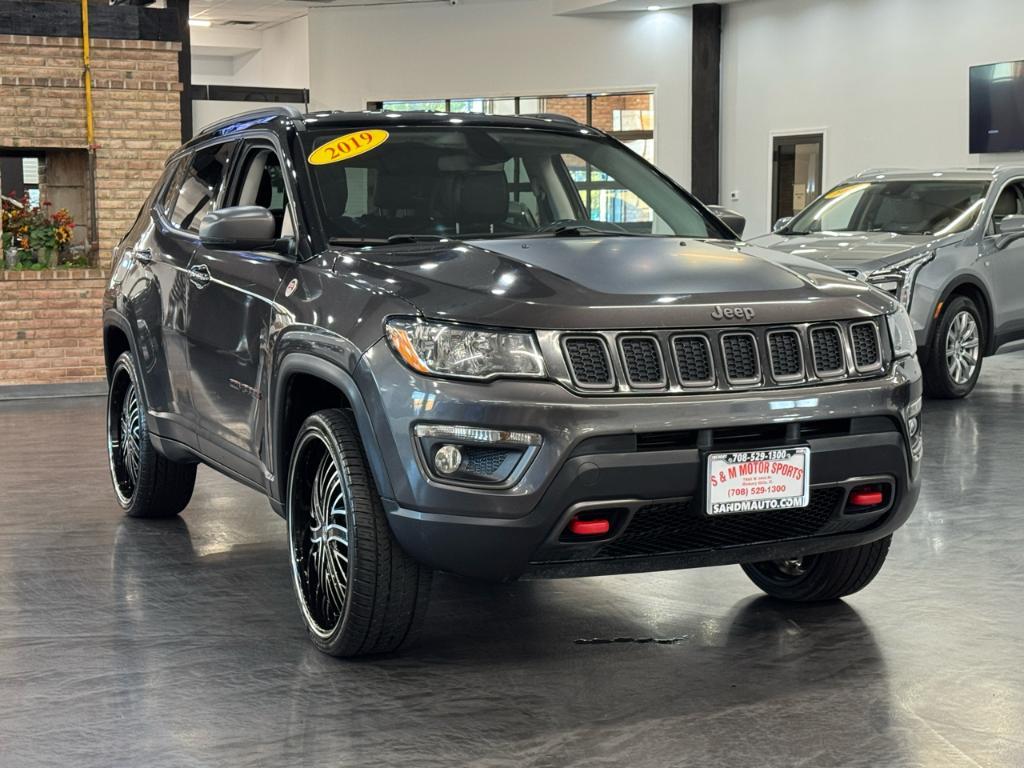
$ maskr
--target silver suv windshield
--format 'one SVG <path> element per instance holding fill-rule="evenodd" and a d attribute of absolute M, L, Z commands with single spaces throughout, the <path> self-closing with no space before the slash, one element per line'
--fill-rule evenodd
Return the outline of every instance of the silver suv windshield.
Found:
<path fill-rule="evenodd" d="M 983 204 L 990 181 L 936 180 L 905 180 L 869 181 L 843 184 L 831 190 L 802 211 L 784 228 L 783 233 L 800 235 L 821 232 L 887 232 L 912 235 L 945 235 L 969 229 L 976 219 Z"/>
<path fill-rule="evenodd" d="M 497 128 L 473 126 L 393 127 L 387 129 L 317 130 L 303 132 L 303 140 L 323 223 L 332 242 L 377 242 L 407 238 L 440 238 L 477 239 L 532 236 L 643 235 L 733 239 L 732 235 L 630 150 L 581 128 L 578 135 L 524 128 Z"/>

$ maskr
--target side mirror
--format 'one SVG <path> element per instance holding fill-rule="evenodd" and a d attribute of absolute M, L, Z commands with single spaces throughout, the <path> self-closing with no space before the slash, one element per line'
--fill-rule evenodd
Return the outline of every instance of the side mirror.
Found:
<path fill-rule="evenodd" d="M 268 209 L 258 206 L 238 206 L 220 209 L 207 214 L 200 224 L 199 235 L 201 243 L 208 248 L 227 250 L 251 250 L 274 251 L 288 256 L 295 241 L 289 238 L 283 239 L 275 238 L 277 226 L 274 216 Z"/>
<path fill-rule="evenodd" d="M 772 231 L 773 233 L 777 233 L 784 229 L 792 220 L 793 217 L 781 217 L 773 224 Z"/>
<path fill-rule="evenodd" d="M 709 205 L 708 208 L 734 232 L 741 237 L 745 228 L 746 218 L 737 212 L 719 205 Z"/>
<path fill-rule="evenodd" d="M 999 237 L 996 243 L 996 248 L 1000 249 L 1004 248 L 1012 242 L 1023 237 L 1024 237 L 1024 215 L 1010 215 L 1005 217 L 995 226 Z"/>

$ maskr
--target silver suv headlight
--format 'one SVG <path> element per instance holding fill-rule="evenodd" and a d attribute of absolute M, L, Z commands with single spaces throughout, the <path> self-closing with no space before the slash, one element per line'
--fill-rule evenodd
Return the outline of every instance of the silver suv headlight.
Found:
<path fill-rule="evenodd" d="M 546 376 L 543 358 L 534 334 L 530 332 L 511 331 L 407 318 L 392 318 L 385 323 L 386 336 L 392 349 L 411 369 L 424 374 L 481 380 L 503 377 L 524 377 L 537 378 Z"/>
<path fill-rule="evenodd" d="M 866 277 L 867 282 L 874 286 L 886 291 L 898 299 L 903 306 L 909 308 L 915 279 L 918 271 L 935 257 L 935 251 L 928 251 L 869 273 Z"/>
<path fill-rule="evenodd" d="M 916 354 L 917 346 L 913 326 L 908 312 L 905 307 L 901 306 L 894 312 L 886 316 L 891 340 L 894 357 L 898 359 Z"/>

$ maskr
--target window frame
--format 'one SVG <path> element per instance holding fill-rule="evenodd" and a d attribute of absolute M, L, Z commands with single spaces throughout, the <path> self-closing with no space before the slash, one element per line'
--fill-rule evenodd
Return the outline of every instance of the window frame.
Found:
<path fill-rule="evenodd" d="M 176 161 L 180 164 L 169 182 L 175 186 L 173 199 L 169 198 L 164 202 L 164 208 L 156 207 L 164 225 L 173 232 L 195 239 L 199 238 L 198 231 L 183 228 L 174 223 L 171 215 L 177 203 L 184 177 L 182 172 L 189 167 L 196 154 L 212 147 L 230 143 L 234 145 L 227 157 L 225 171 L 220 181 L 216 195 L 212 198 L 213 204 L 211 212 L 220 209 L 225 192 L 227 181 L 233 173 L 234 161 L 242 142 L 238 136 L 216 137 L 191 147 L 172 157 L 170 162 Z"/>
<path fill-rule="evenodd" d="M 298 220 L 294 208 L 294 191 L 288 180 L 286 169 L 285 157 L 277 143 L 267 136 L 244 136 L 232 156 L 231 167 L 226 175 L 226 184 L 223 188 L 219 207 L 232 207 L 226 205 L 236 194 L 243 179 L 249 154 L 263 150 L 269 150 L 277 158 L 286 192 L 285 214 L 291 221 L 292 237 L 299 238 Z M 282 233 L 285 228 L 282 221 Z"/>

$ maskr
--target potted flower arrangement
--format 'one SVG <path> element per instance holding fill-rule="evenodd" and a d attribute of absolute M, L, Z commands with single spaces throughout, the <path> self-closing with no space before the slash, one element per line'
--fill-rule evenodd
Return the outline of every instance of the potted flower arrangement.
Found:
<path fill-rule="evenodd" d="M 19 200 L 4 196 L 2 200 L 2 219 L 0 225 L 2 236 L 2 250 L 8 270 L 38 270 L 60 266 L 88 266 L 84 257 L 69 257 L 69 248 L 75 224 L 71 215 L 66 209 L 60 209 L 51 215 L 48 210 L 52 205 L 48 202 L 43 202 L 42 206 L 33 206 L 26 195 Z"/>

